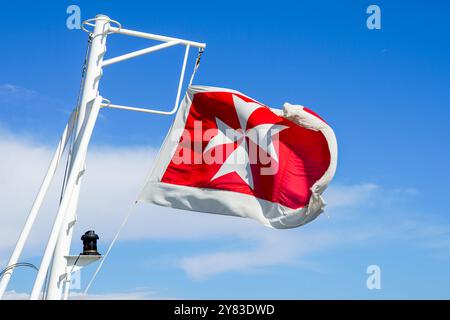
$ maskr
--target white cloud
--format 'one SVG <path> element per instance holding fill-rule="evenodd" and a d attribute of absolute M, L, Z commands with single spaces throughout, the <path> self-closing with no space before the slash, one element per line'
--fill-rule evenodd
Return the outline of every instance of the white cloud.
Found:
<path fill-rule="evenodd" d="M 122 292 L 103 293 L 82 295 L 84 294 L 77 292 L 71 292 L 69 298 L 71 300 L 151 300 L 156 299 L 160 300 L 165 299 L 174 299 L 171 297 L 167 297 L 159 296 L 156 292 L 150 291 L 143 289 L 138 289 Z M 12 290 L 5 292 L 3 299 L 6 300 L 29 300 L 29 294 L 25 293 L 17 292 Z"/>
<path fill-rule="evenodd" d="M 383 225 L 377 224 L 375 228 L 358 230 L 348 225 L 344 228 L 332 227 L 350 212 L 354 217 L 361 213 L 357 208 L 376 199 L 382 190 L 378 185 L 367 183 L 353 185 L 332 185 L 325 195 L 332 218 L 328 220 L 322 217 L 308 226 L 295 230 L 274 230 L 266 228 L 253 221 L 231 217 L 168 209 L 147 204 L 140 204 L 120 237 L 120 241 L 132 240 L 161 239 L 192 241 L 210 239 L 224 239 L 236 241 L 241 249 L 188 254 L 177 258 L 176 264 L 193 279 L 203 279 L 225 272 L 247 271 L 272 266 L 293 263 L 303 260 L 311 253 L 338 245 L 366 240 L 386 231 Z M 101 236 L 100 247 L 106 248 L 120 224 L 128 208 L 138 194 L 151 165 L 156 150 L 145 147 L 108 147 L 94 146 L 89 153 L 81 194 L 78 218 L 73 245 L 78 251 L 80 244 L 79 237 L 85 230 L 94 229 Z M 0 262 L 5 263 L 15 243 L 53 152 L 53 148 L 37 142 L 30 138 L 18 137 L 0 130 L 0 158 L 2 162 L 0 168 L 0 201 L 2 205 L 0 231 Z M 25 251 L 25 258 L 42 254 L 56 211 L 60 185 L 56 184 L 50 189 L 49 200 L 45 204 Z M 420 239 L 410 231 L 411 236 L 423 243 L 432 243 L 446 246 L 448 238 L 435 230 L 422 234 Z M 57 182 L 62 179 L 62 172 L 58 172 Z M 343 208 L 344 214 L 333 214 Z"/>
<path fill-rule="evenodd" d="M 0 87 L 0 97 L 12 99 L 14 99 L 18 97 L 22 98 L 27 97 L 32 97 L 40 95 L 35 91 L 16 85 L 5 83 L 7 84 L 1 84 Z"/>
<path fill-rule="evenodd" d="M 6 300 L 25 300 L 29 299 L 29 294 L 27 293 L 22 293 L 18 292 L 11 290 L 13 291 L 6 291 L 4 294 L 3 299 Z"/>
<path fill-rule="evenodd" d="M 364 203 L 368 201 L 373 196 L 375 191 L 379 189 L 378 185 L 370 183 L 362 183 L 364 184 L 348 185 L 333 185 L 330 189 L 326 191 L 326 195 L 327 209 L 333 208 L 344 207 L 349 207 L 359 205 Z"/>
<path fill-rule="evenodd" d="M 88 158 L 87 171 L 81 193 L 81 199 L 79 209 L 79 228 L 98 228 L 102 236 L 102 240 L 111 239 L 112 235 L 124 214 L 126 209 L 136 196 L 148 170 L 154 151 L 150 148 L 120 148 L 96 147 L 90 152 Z M 0 257 L 4 259 L 5 252 L 10 251 L 15 242 L 27 215 L 44 175 L 53 152 L 52 148 L 34 142 L 27 138 L 18 138 L 6 133 L 0 133 L 0 157 L 2 161 L 0 168 L 0 201 L 2 205 L 0 232 Z M 28 248 L 34 252 L 37 247 L 41 247 L 47 239 L 57 208 L 64 165 L 63 162 L 50 191 L 41 213 L 36 222 L 36 227 L 31 236 Z M 132 237 L 140 236 L 139 232 L 133 233 Z"/>
<path fill-rule="evenodd" d="M 262 268 L 284 264 L 295 263 L 298 258 L 325 248 L 329 246 L 338 244 L 340 239 L 334 234 L 329 234 L 305 232 L 296 234 L 288 231 L 272 230 L 263 230 L 254 235 L 253 243 L 257 244 L 255 248 L 230 251 L 222 251 L 197 255 L 184 258 L 180 261 L 180 265 L 192 279 L 201 280 L 220 273 L 233 271 L 236 272 L 246 272 L 258 270 Z"/>
<path fill-rule="evenodd" d="M 54 99 L 44 95 L 34 90 L 23 87 L 18 85 L 11 84 L 5 83 L 7 84 L 0 84 L 0 102 L 4 108 L 8 107 L 15 108 L 20 105 L 20 110 L 23 112 L 29 109 L 34 110 L 37 108 L 51 108 L 55 110 L 54 108 L 61 109 L 62 105 L 60 101 Z"/>
<path fill-rule="evenodd" d="M 0 84 L 0 103 L 1 107 L 0 114 L 0 121 L 10 125 L 19 130 L 23 131 L 27 127 L 32 128 L 28 133 L 48 131 L 53 125 L 52 120 L 58 119 L 60 121 L 68 116 L 73 107 L 73 103 L 68 103 L 54 97 L 48 96 L 37 91 L 17 85 L 7 83 L 5 84 Z M 58 126 L 54 126 L 51 130 L 56 130 Z M 16 126 L 20 123 L 23 125 Z"/>
<path fill-rule="evenodd" d="M 156 299 L 160 300 L 169 299 L 174 299 L 174 297 L 169 297 L 161 296 L 157 293 L 153 291 L 150 291 L 144 288 L 139 289 L 135 289 L 122 292 L 102 293 L 90 294 L 84 295 L 81 293 L 75 292 L 71 292 L 70 297 L 71 300 L 152 300 Z"/>
<path fill-rule="evenodd" d="M 259 226 L 248 228 L 241 234 L 237 234 L 236 239 L 240 243 L 247 243 L 247 247 L 237 250 L 225 250 L 189 256 L 181 259 L 179 265 L 192 279 L 201 280 L 220 273 L 229 272 L 242 272 L 257 271 L 262 268 L 280 265 L 305 263 L 308 255 L 330 248 L 347 244 L 357 243 L 372 238 L 375 234 L 366 230 L 358 231 L 348 227 L 336 228 L 330 227 L 327 221 L 322 220 L 321 222 L 317 221 L 302 229 L 280 230 L 263 228 Z M 317 219 L 324 219 L 324 216 Z"/>
<path fill-rule="evenodd" d="M 227 237 L 255 244 L 250 250 L 210 253 L 201 256 L 183 257 L 179 264 L 191 277 L 198 278 L 222 272 L 285 263 L 290 261 L 300 254 L 322 247 L 327 244 L 327 236 L 313 244 L 306 245 L 314 235 L 301 233 L 296 240 L 295 233 L 268 229 L 250 220 L 192 212 L 174 210 L 140 203 L 119 240 L 157 239 L 188 240 L 214 239 Z M 100 245 L 105 248 L 114 235 L 130 205 L 138 194 L 150 167 L 156 151 L 148 148 L 93 147 L 88 156 L 86 173 L 81 192 L 77 227 L 75 233 L 74 246 L 79 246 L 79 236 L 86 230 L 94 228 L 101 238 Z M 13 247 L 44 174 L 53 151 L 51 147 L 37 143 L 28 138 L 19 137 L 3 132 L 0 136 L 0 157 L 2 161 L 0 168 L 0 200 L 2 204 L 2 218 L 3 222 L 0 226 L 0 259 L 5 261 Z M 49 200 L 45 204 L 30 239 L 25 256 L 35 255 L 42 251 L 53 221 L 60 189 L 57 183 L 50 189 Z M 365 184 L 352 187 L 344 186 L 332 188 L 328 192 L 327 198 L 340 206 L 348 206 L 357 204 L 367 198 L 370 191 L 376 189 L 374 185 Z M 202 275 L 200 259 L 205 261 Z M 62 180 L 62 170 L 55 180 Z"/>

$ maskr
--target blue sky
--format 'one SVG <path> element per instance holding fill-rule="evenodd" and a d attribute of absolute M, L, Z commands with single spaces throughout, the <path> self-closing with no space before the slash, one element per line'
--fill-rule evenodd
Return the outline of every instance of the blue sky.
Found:
<path fill-rule="evenodd" d="M 0 11 L 2 44 L 0 52 L 0 151 L 3 160 L 1 200 L 5 208 L 0 251 L 0 263 L 5 264 L 69 113 L 75 105 L 87 37 L 83 31 L 66 29 L 66 7 L 71 4 L 79 4 L 83 21 L 101 12 L 119 21 L 127 28 L 206 42 L 207 46 L 195 83 L 236 89 L 273 107 L 280 107 L 286 101 L 308 106 L 326 119 L 334 128 L 339 144 L 339 160 L 337 174 L 325 197 L 329 205 L 329 219 L 323 216 L 307 226 L 292 230 L 269 230 L 252 221 L 165 209 L 149 205 L 139 206 L 92 288 L 91 294 L 133 298 L 369 298 L 450 298 L 450 222 L 447 203 L 449 174 L 446 168 L 449 161 L 450 49 L 449 4 L 444 2 L 408 1 L 282 1 L 263 3 L 259 1 L 215 3 L 208 1 L 153 2 L 131 1 L 112 1 L 4 2 Z M 85 184 L 82 191 L 78 227 L 74 237 L 73 252 L 80 250 L 79 235 L 92 226 L 102 237 L 101 250 L 105 251 L 127 208 L 136 195 L 173 118 L 104 109 L 94 132 Z M 170 109 L 174 101 L 183 50 L 179 47 L 115 65 L 105 70 L 100 89 L 102 95 L 117 104 Z M 23 259 L 38 263 L 54 213 L 54 203 L 49 202 Z M 114 35 L 108 39 L 108 58 L 148 46 L 147 41 Z M 29 292 L 34 275 L 31 270 L 18 270 L 9 288 L 17 293 Z M 368 290 L 366 268 L 373 263 L 381 267 L 382 290 Z M 381 7 L 381 30 L 368 30 L 366 9 L 371 3 Z M 95 268 L 91 267 L 82 273 L 82 288 Z M 196 56 L 192 52 L 190 59 L 191 67 Z"/>

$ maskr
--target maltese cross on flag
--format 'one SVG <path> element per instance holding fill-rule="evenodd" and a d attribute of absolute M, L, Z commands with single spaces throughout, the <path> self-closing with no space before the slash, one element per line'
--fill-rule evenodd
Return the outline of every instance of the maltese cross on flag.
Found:
<path fill-rule="evenodd" d="M 278 228 L 293 228 L 304 224 L 316 218 L 323 210 L 324 205 L 321 195 L 334 176 L 337 160 L 337 143 L 333 131 L 323 119 L 307 108 L 286 103 L 283 110 L 270 108 L 236 91 L 226 89 L 192 85 L 181 105 L 173 125 L 168 134 L 158 155 L 153 169 L 138 200 L 174 208 L 252 218 L 267 226 Z"/>

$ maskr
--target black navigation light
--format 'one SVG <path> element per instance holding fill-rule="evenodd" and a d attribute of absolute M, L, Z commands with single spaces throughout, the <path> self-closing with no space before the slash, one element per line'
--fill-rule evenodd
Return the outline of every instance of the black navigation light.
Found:
<path fill-rule="evenodd" d="M 99 237 L 95 232 L 94 230 L 89 230 L 80 238 L 83 242 L 83 251 L 82 255 L 100 255 L 97 250 L 97 241 Z"/>

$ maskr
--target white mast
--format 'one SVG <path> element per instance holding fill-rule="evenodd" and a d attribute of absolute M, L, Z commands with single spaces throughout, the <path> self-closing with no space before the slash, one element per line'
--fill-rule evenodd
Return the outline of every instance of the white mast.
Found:
<path fill-rule="evenodd" d="M 20 236 L 7 267 L 14 266 L 19 260 L 20 256 L 57 167 L 69 138 L 73 133 L 75 138 L 71 156 L 66 184 L 33 288 L 30 299 L 35 300 L 40 298 L 46 277 L 49 270 L 48 289 L 45 299 L 68 299 L 71 273 L 100 258 L 100 256 L 69 256 L 73 229 L 77 219 L 76 214 L 82 177 L 84 173 L 87 150 L 93 132 L 100 108 L 108 107 L 133 111 L 164 115 L 171 115 L 177 111 L 190 47 L 197 47 L 199 51 L 194 74 L 198 66 L 200 56 L 207 44 L 170 37 L 123 29 L 119 23 L 103 15 L 97 15 L 94 19 L 90 19 L 84 22 L 82 28 L 90 34 L 91 45 L 87 61 L 80 103 L 75 113 L 73 113 L 65 130 Z M 139 108 L 107 103 L 103 103 L 104 99 L 99 94 L 99 83 L 103 73 L 101 68 L 123 61 L 170 47 L 177 45 L 182 45 L 186 46 L 174 107 L 169 111 Z M 164 42 L 163 43 L 103 61 L 106 50 L 106 37 L 111 33 L 142 38 Z M 4 294 L 12 274 L 13 267 L 3 275 L 0 284 L 0 300 Z M 90 32 L 84 26 L 92 26 L 94 31 Z M 110 25 L 115 23 L 116 27 Z"/>
<path fill-rule="evenodd" d="M 77 218 L 76 214 L 78 203 L 81 182 L 84 173 L 87 148 L 93 128 L 87 128 L 83 131 L 83 126 L 88 118 L 92 117 L 92 127 L 95 123 L 100 106 L 93 103 L 98 96 L 98 90 L 100 79 L 102 75 L 102 63 L 106 50 L 106 40 L 109 29 L 109 18 L 102 15 L 97 15 L 95 27 L 91 38 L 92 40 L 85 73 L 85 78 L 79 107 L 75 136 L 75 143 L 72 153 L 82 158 L 81 162 L 81 167 L 75 167 L 75 161 L 76 157 L 72 157 L 69 166 L 69 173 L 68 180 L 72 174 L 77 177 L 73 190 L 65 190 L 63 197 L 70 197 L 70 203 L 66 212 L 60 213 L 64 215 L 62 227 L 59 231 L 59 235 L 54 251 L 48 286 L 47 299 L 60 299 L 64 285 L 70 286 L 70 277 L 66 272 L 66 267 L 67 263 L 66 258 L 69 254 L 73 230 Z M 82 135 L 86 135 L 87 146 L 82 149 L 80 143 Z M 53 244 L 49 243 L 48 246 Z"/>
<path fill-rule="evenodd" d="M 31 295 L 30 300 L 39 299 L 51 260 L 53 255 L 53 263 L 51 267 L 48 291 L 46 299 L 61 299 L 64 284 L 66 284 L 66 257 L 69 253 L 73 229 L 76 219 L 76 212 L 82 175 L 84 173 L 86 153 L 100 108 L 101 99 L 98 95 L 98 86 L 102 73 L 102 65 L 103 57 L 106 51 L 106 40 L 109 29 L 109 17 L 97 15 L 95 26 L 92 36 L 92 41 L 88 59 L 84 85 L 82 91 L 81 102 L 78 109 L 78 117 L 76 129 L 75 143 L 72 152 L 72 157 L 68 173 L 67 183 L 54 223 Z"/>

